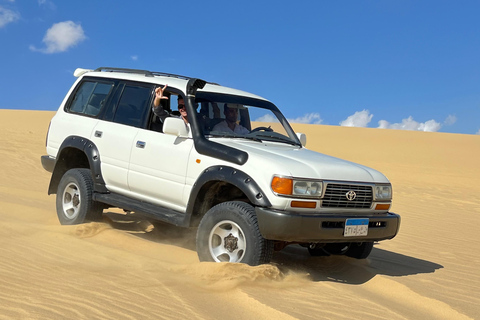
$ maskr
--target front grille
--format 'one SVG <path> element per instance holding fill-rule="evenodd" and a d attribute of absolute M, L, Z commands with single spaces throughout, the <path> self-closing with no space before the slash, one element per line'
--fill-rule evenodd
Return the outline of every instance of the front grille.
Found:
<path fill-rule="evenodd" d="M 327 183 L 324 197 L 321 206 L 325 208 L 346 208 L 365 209 L 369 209 L 371 206 L 373 198 L 373 192 L 371 186 L 361 185 L 347 184 Z M 346 194 L 350 191 L 354 191 L 356 195 L 355 199 L 351 201 L 347 199 Z"/>

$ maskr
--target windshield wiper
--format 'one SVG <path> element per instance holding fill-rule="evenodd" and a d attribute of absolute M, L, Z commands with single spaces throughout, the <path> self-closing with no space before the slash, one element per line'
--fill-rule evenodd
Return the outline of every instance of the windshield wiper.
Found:
<path fill-rule="evenodd" d="M 257 134 L 257 138 L 258 137 L 270 138 L 274 140 L 272 141 L 279 141 L 287 143 L 293 145 L 299 146 L 299 144 L 298 143 L 293 141 L 290 139 L 275 135 Z M 271 141 L 270 139 L 269 141 Z"/>
<path fill-rule="evenodd" d="M 260 138 L 249 136 L 234 136 L 234 138 L 242 138 L 251 140 L 259 142 L 263 142 L 262 141 Z"/>
<path fill-rule="evenodd" d="M 262 140 L 256 137 L 239 135 L 227 133 L 220 134 L 216 133 L 211 133 L 206 136 L 211 137 L 218 137 L 227 138 L 246 139 L 251 140 L 259 142 L 262 142 Z"/>

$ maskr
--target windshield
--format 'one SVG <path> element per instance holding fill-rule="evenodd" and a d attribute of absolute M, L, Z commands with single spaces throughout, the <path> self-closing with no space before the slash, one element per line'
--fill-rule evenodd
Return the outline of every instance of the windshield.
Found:
<path fill-rule="evenodd" d="M 202 92 L 198 92 L 196 98 L 197 108 L 199 115 L 200 122 L 203 127 L 203 132 L 207 138 L 231 138 L 248 139 L 256 141 L 268 141 L 301 146 L 300 142 L 291 128 L 287 121 L 275 105 L 267 101 L 244 97 Z"/>

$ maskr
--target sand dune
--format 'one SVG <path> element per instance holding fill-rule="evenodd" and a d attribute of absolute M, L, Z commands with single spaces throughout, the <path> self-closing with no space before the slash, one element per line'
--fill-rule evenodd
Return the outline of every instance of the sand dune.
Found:
<path fill-rule="evenodd" d="M 149 222 L 124 214 L 118 210 L 106 210 L 104 222 L 62 227 L 56 218 L 54 197 L 46 194 L 50 176 L 41 166 L 39 157 L 45 153 L 45 137 L 52 112 L 0 110 L 1 145 L 0 226 L 0 319 L 382 319 L 480 319 L 480 170 L 477 162 L 480 157 L 480 136 L 311 125 L 294 125 L 296 130 L 308 134 L 308 148 L 376 168 L 388 176 L 394 187 L 394 211 L 402 215 L 401 231 L 395 239 L 378 243 L 367 260 L 359 261 L 340 256 L 311 258 L 302 247 L 292 246 L 276 254 L 271 264 L 254 267 L 238 264 L 199 263 L 194 248 L 194 231 Z"/>

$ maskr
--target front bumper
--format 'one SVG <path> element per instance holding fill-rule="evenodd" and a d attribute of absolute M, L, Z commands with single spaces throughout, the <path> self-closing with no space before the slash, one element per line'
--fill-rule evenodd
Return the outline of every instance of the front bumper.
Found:
<path fill-rule="evenodd" d="M 292 242 L 354 242 L 377 241 L 391 239 L 398 233 L 401 219 L 399 215 L 390 212 L 381 214 L 360 215 L 344 214 L 317 214 L 309 215 L 265 208 L 257 207 L 255 209 L 258 221 L 260 231 L 264 238 L 272 240 L 278 240 Z M 369 218 L 368 236 L 346 237 L 344 235 L 345 221 L 350 218 Z"/>
<path fill-rule="evenodd" d="M 53 157 L 46 155 L 42 156 L 41 157 L 41 162 L 44 169 L 49 172 L 53 172 L 55 165 L 56 159 Z"/>

